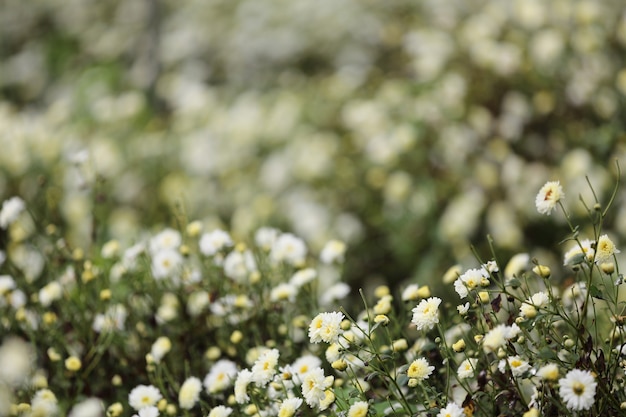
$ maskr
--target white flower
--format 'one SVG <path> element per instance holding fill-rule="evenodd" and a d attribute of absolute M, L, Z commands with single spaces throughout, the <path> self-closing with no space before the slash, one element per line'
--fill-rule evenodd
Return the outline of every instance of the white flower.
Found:
<path fill-rule="evenodd" d="M 270 253 L 270 257 L 275 263 L 286 262 L 292 265 L 297 266 L 304 264 L 307 252 L 307 248 L 303 240 L 290 233 L 282 233 L 276 240 L 272 246 Z"/>
<path fill-rule="evenodd" d="M 277 229 L 269 227 L 262 227 L 256 231 L 255 236 L 255 242 L 258 246 L 264 250 L 269 251 L 272 247 L 277 238 L 281 232 Z"/>
<path fill-rule="evenodd" d="M 555 207 L 558 201 L 559 201 L 565 197 L 562 187 L 560 185 L 559 181 L 550 181 L 545 184 L 540 190 L 536 197 L 535 202 L 537 210 L 540 214 L 545 214 L 550 215 L 552 211 Z"/>
<path fill-rule="evenodd" d="M 612 261 L 613 255 L 620 252 L 615 246 L 615 245 L 606 234 L 599 237 L 596 248 L 595 262 L 599 264 Z"/>
<path fill-rule="evenodd" d="M 341 328 L 341 323 L 345 316 L 339 312 L 324 312 L 317 315 L 310 324 L 308 333 L 311 343 L 318 343 L 323 341 L 327 343 L 332 343 L 337 341 L 339 337 L 343 332 Z"/>
<path fill-rule="evenodd" d="M 525 270 L 528 266 L 530 260 L 530 256 L 526 253 L 518 253 L 511 258 L 507 264 L 504 270 L 504 275 L 507 280 L 512 279 L 520 275 L 521 272 Z"/>
<path fill-rule="evenodd" d="M 322 250 L 320 254 L 320 259 L 322 263 L 329 264 L 336 262 L 340 263 L 344 261 L 344 257 L 346 249 L 346 245 L 344 242 L 337 240 L 331 240 L 326 243 Z"/>
<path fill-rule="evenodd" d="M 7 337 L 0 346 L 0 386 L 4 385 L 15 387 L 19 387 L 26 382 L 29 377 L 35 363 L 35 352 L 32 346 L 28 343 L 17 337 Z"/>
<path fill-rule="evenodd" d="M 469 291 L 473 290 L 482 285 L 484 280 L 488 279 L 489 275 L 486 270 L 481 268 L 482 269 L 470 269 L 457 278 L 454 283 L 454 288 L 457 293 L 461 298 L 465 298 L 469 293 Z"/>
<path fill-rule="evenodd" d="M 503 373 L 505 372 L 508 364 L 514 377 L 520 376 L 530 369 L 530 366 L 528 362 L 523 360 L 517 355 L 502 360 L 499 362 L 498 367 L 499 371 Z"/>
<path fill-rule="evenodd" d="M 325 397 L 325 390 L 331 386 L 333 381 L 332 377 L 327 378 L 324 374 L 323 369 L 317 368 L 308 372 L 305 376 L 302 383 L 302 393 L 307 403 L 311 407 L 317 407 Z"/>
<path fill-rule="evenodd" d="M 440 411 L 437 415 L 437 417 L 464 417 L 465 415 L 464 409 L 459 406 L 455 403 L 451 402 L 452 403 L 448 403 L 446 407 L 442 409 L 440 409 Z"/>
<path fill-rule="evenodd" d="M 558 365 L 553 363 L 549 363 L 541 367 L 537 372 L 537 376 L 545 380 L 556 381 L 559 376 L 559 369 Z"/>
<path fill-rule="evenodd" d="M 584 239 L 578 243 L 578 242 L 570 249 L 565 253 L 564 258 L 564 266 L 572 265 L 576 265 L 586 261 L 590 262 L 594 259 L 595 253 L 595 242 L 588 239 Z"/>
<path fill-rule="evenodd" d="M 183 409 L 189 410 L 192 409 L 199 399 L 199 396 L 202 388 L 202 384 L 199 378 L 193 377 L 189 377 L 182 385 L 179 392 L 179 406 Z"/>
<path fill-rule="evenodd" d="M 146 407 L 154 406 L 162 397 L 162 396 L 158 389 L 151 385 L 139 385 L 132 389 L 129 395 L 129 405 L 138 411 Z"/>
<path fill-rule="evenodd" d="M 463 361 L 459 366 L 457 373 L 457 377 L 460 379 L 465 379 L 473 376 L 475 372 L 477 363 L 478 363 L 478 359 L 474 358 L 468 358 Z"/>
<path fill-rule="evenodd" d="M 276 367 L 278 363 L 279 353 L 278 349 L 269 349 L 264 351 L 255 362 L 251 370 L 253 375 L 251 380 L 258 386 L 265 386 L 272 378 L 276 372 Z"/>
<path fill-rule="evenodd" d="M 71 410 L 68 417 L 101 417 L 103 414 L 104 408 L 101 400 L 97 398 L 89 398 L 75 405 Z"/>
<path fill-rule="evenodd" d="M 180 246 L 182 242 L 182 238 L 180 232 L 170 228 L 167 228 L 162 231 L 150 239 L 149 244 L 149 249 L 151 254 L 153 255 L 163 250 L 177 250 Z"/>
<path fill-rule="evenodd" d="M 246 369 L 242 369 L 237 375 L 234 385 L 234 389 L 235 401 L 240 404 L 247 403 L 250 399 L 247 390 L 248 385 L 252 382 L 253 374 L 250 370 Z"/>
<path fill-rule="evenodd" d="M 232 246 L 233 242 L 229 234 L 221 229 L 217 229 L 209 233 L 205 233 L 200 237 L 199 245 L 201 253 L 207 256 L 213 256 L 221 250 L 226 247 Z"/>
<path fill-rule="evenodd" d="M 310 370 L 321 367 L 322 363 L 321 359 L 319 357 L 309 354 L 305 354 L 297 359 L 291 364 L 291 368 L 300 382 L 303 378 Z"/>
<path fill-rule="evenodd" d="M 211 368 L 209 372 L 205 377 L 203 383 L 208 394 L 212 394 L 223 391 L 232 385 L 234 380 L 237 375 L 237 366 L 234 362 L 227 359 L 220 359 Z"/>
<path fill-rule="evenodd" d="M 469 302 L 466 302 L 466 303 L 462 305 L 458 305 L 457 308 L 458 313 L 463 316 L 464 315 L 468 313 L 470 306 Z"/>
<path fill-rule="evenodd" d="M 322 306 L 328 306 L 339 300 L 343 299 L 345 297 L 350 293 L 351 289 L 349 285 L 343 282 L 339 282 L 324 290 L 322 294 L 319 298 L 319 304 Z"/>
<path fill-rule="evenodd" d="M 7 275 L 0 275 L 0 296 L 3 296 L 16 288 L 16 284 L 14 280 L 11 276 Z"/>
<path fill-rule="evenodd" d="M 543 292 L 539 292 L 534 294 L 523 303 L 520 307 L 520 316 L 527 318 L 534 318 L 537 313 L 536 307 L 544 307 L 548 305 L 550 301 L 548 293 Z"/>
<path fill-rule="evenodd" d="M 207 417 L 228 417 L 233 412 L 232 408 L 221 405 L 216 407 L 211 410 Z"/>
<path fill-rule="evenodd" d="M 58 414 L 58 401 L 54 393 L 48 389 L 39 389 L 35 394 L 31 402 L 31 416 L 53 416 Z"/>
<path fill-rule="evenodd" d="M 40 304 L 44 307 L 48 307 L 54 301 L 59 299 L 62 295 L 62 287 L 60 283 L 56 281 L 52 281 L 40 289 L 38 296 Z"/>
<path fill-rule="evenodd" d="M 515 337 L 519 334 L 520 330 L 516 323 L 511 326 L 507 326 L 503 324 L 499 324 L 492 329 L 484 336 L 483 341 L 483 349 L 486 353 L 496 351 L 500 347 L 504 346 L 507 342 L 509 340 Z"/>
<path fill-rule="evenodd" d="M 559 393 L 567 408 L 574 411 L 587 410 L 594 404 L 595 400 L 596 386 L 597 384 L 593 375 L 588 371 L 575 369 L 568 372 L 565 377 L 559 380 Z"/>
<path fill-rule="evenodd" d="M 295 300 L 298 293 L 298 287 L 292 284 L 288 283 L 280 283 L 270 291 L 270 301 L 274 302 L 281 301 L 287 301 L 293 303 Z"/>
<path fill-rule="evenodd" d="M 177 250 L 171 249 L 164 249 L 154 254 L 152 260 L 152 274 L 155 279 L 160 279 L 168 277 L 172 277 L 173 274 L 178 271 L 179 267 L 182 263 L 183 259 L 181 254 Z"/>
<path fill-rule="evenodd" d="M 240 283 L 241 283 L 253 272 L 257 270 L 256 262 L 252 253 L 249 249 L 242 252 L 235 250 L 228 254 L 224 260 L 223 266 L 225 275 L 230 278 Z"/>
<path fill-rule="evenodd" d="M 133 417 L 157 417 L 160 415 L 159 410 L 156 406 L 149 406 L 138 410 L 137 414 L 133 415 Z"/>
<path fill-rule="evenodd" d="M 306 268 L 298 271 L 294 273 L 289 282 L 291 284 L 297 287 L 301 287 L 314 280 L 317 276 L 317 271 L 312 268 Z"/>
<path fill-rule="evenodd" d="M 301 405 L 303 401 L 302 399 L 297 397 L 289 398 L 283 400 L 280 406 L 278 414 L 278 417 L 290 417 L 294 416 L 295 412 Z"/>
<path fill-rule="evenodd" d="M 151 355 L 155 363 L 160 363 L 162 359 L 171 349 L 171 342 L 169 338 L 164 336 L 161 336 L 154 342 L 151 348 Z"/>
<path fill-rule="evenodd" d="M 431 297 L 422 301 L 411 311 L 413 312 L 412 323 L 415 324 L 418 330 L 424 330 L 422 329 L 431 330 L 439 321 L 439 306 L 442 300 L 437 297 Z"/>
<path fill-rule="evenodd" d="M 356 401 L 355 403 L 350 406 L 348 413 L 348 417 L 366 417 L 366 416 L 368 412 L 369 406 L 368 402 L 364 401 Z"/>
<path fill-rule="evenodd" d="M 414 301 L 418 299 L 419 297 L 419 285 L 417 284 L 409 284 L 403 291 L 401 295 L 402 300 L 405 301 Z"/>
<path fill-rule="evenodd" d="M 434 366 L 431 366 L 425 358 L 418 358 L 412 362 L 409 366 L 407 370 L 407 376 L 421 381 L 430 377 L 435 368 Z"/>
<path fill-rule="evenodd" d="M 126 308 L 121 304 L 116 304 L 111 306 L 110 306 L 104 314 L 97 314 L 94 318 L 94 322 L 92 327 L 97 333 L 118 330 L 124 330 L 125 325 L 125 321 L 128 315 Z"/>
<path fill-rule="evenodd" d="M 210 303 L 210 296 L 208 292 L 203 290 L 197 290 L 190 294 L 187 301 L 187 311 L 191 317 L 195 317 L 199 315 L 207 308 Z"/>
<path fill-rule="evenodd" d="M 14 222 L 25 208 L 25 204 L 23 200 L 19 197 L 13 197 L 9 199 L 4 201 L 2 205 L 2 209 L 0 211 L 0 228 L 6 229 L 10 224 Z"/>

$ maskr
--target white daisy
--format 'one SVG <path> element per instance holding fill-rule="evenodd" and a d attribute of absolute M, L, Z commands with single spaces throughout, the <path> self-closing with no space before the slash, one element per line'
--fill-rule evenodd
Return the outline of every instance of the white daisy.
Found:
<path fill-rule="evenodd" d="M 577 411 L 584 410 L 588 410 L 594 403 L 597 384 L 593 375 L 588 371 L 575 369 L 568 372 L 565 377 L 559 380 L 559 394 L 568 409 Z"/>

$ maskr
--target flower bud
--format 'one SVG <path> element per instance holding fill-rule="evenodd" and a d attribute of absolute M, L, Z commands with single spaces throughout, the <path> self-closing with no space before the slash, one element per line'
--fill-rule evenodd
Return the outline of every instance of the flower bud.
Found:
<path fill-rule="evenodd" d="M 551 274 L 551 271 L 549 267 L 544 265 L 536 265 L 532 270 L 533 272 L 543 278 L 549 278 Z"/>

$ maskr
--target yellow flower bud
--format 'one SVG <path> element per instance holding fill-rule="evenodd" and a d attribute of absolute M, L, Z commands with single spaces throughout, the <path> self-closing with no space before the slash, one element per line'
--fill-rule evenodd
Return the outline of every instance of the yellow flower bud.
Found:
<path fill-rule="evenodd" d="M 390 290 L 388 286 L 384 285 L 379 285 L 381 286 L 376 287 L 374 291 L 374 293 L 375 297 L 380 298 L 390 294 Z"/>
<path fill-rule="evenodd" d="M 78 357 L 74 356 L 69 356 L 65 361 L 65 368 L 71 372 L 75 372 L 81 369 L 82 365 L 81 361 Z"/>
<path fill-rule="evenodd" d="M 537 265 L 531 270 L 535 273 L 543 278 L 549 278 L 551 274 L 551 272 L 550 268 L 544 265 Z"/>
<path fill-rule="evenodd" d="M 418 288 L 417 293 L 418 297 L 423 298 L 427 298 L 431 296 L 431 292 L 430 291 L 429 286 L 425 285 Z"/>
<path fill-rule="evenodd" d="M 338 371 L 342 371 L 346 369 L 347 367 L 347 363 L 346 361 L 342 359 L 338 359 L 331 364 L 332 368 L 338 370 Z"/>
<path fill-rule="evenodd" d="M 241 331 L 237 330 L 236 330 L 231 334 L 230 339 L 231 343 L 236 344 L 240 343 L 243 338 L 243 334 Z"/>
<path fill-rule="evenodd" d="M 465 350 L 466 346 L 465 340 L 461 339 L 460 340 L 453 344 L 452 347 L 455 352 L 462 352 Z"/>
<path fill-rule="evenodd" d="M 478 297 L 479 297 L 481 303 L 485 304 L 489 303 L 490 299 L 489 293 L 486 291 L 482 291 L 478 293 Z"/>
<path fill-rule="evenodd" d="M 116 403 L 110 405 L 107 409 L 106 413 L 107 417 L 119 417 L 123 412 L 123 407 L 121 403 L 120 402 L 116 402 Z"/>

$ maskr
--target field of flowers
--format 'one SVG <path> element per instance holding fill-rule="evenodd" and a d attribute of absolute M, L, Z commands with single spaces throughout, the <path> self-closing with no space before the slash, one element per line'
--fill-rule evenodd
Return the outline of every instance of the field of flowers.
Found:
<path fill-rule="evenodd" d="M 626 301 L 620 269 L 626 225 L 626 8 L 621 1 L 561 0 L 425 0 L 421 1 L 195 0 L 28 1 L 4 0 L 0 10 L 0 416 L 348 416 L 571 416 L 619 415 L 626 407 Z"/>

